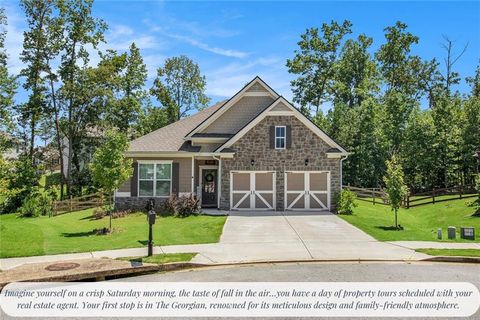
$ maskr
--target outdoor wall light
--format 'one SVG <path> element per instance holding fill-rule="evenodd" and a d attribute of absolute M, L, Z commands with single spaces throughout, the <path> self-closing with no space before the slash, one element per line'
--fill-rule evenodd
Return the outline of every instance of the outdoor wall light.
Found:
<path fill-rule="evenodd" d="M 255 160 L 253 159 L 251 159 L 251 166 L 254 166 L 255 162 Z"/>
<path fill-rule="evenodd" d="M 309 158 L 305 159 L 305 166 L 308 166 L 309 162 L 309 159 L 307 159 Z"/>

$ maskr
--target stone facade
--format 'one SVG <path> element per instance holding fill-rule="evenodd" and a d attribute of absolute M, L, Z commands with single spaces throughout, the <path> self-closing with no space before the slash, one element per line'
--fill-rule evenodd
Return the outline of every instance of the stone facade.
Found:
<path fill-rule="evenodd" d="M 123 210 L 146 211 L 147 201 L 151 198 L 147 197 L 116 197 L 115 200 L 115 210 Z M 163 202 L 167 199 L 165 198 L 155 198 L 155 212 L 161 212 Z"/>
<path fill-rule="evenodd" d="M 276 171 L 276 210 L 284 210 L 284 172 L 292 170 L 305 171 L 330 171 L 331 185 L 331 206 L 333 211 L 335 195 L 341 190 L 340 181 L 340 159 L 327 159 L 326 151 L 332 148 L 294 116 L 267 116 L 235 143 L 230 147 L 235 151 L 234 159 L 222 159 L 221 196 L 221 209 L 230 209 L 230 171 L 234 170 L 257 171 L 263 170 Z M 269 128 L 277 125 L 291 126 L 291 148 L 283 150 L 270 149 Z M 304 165 L 307 158 L 309 165 Z M 255 162 L 252 167 L 251 159 Z"/>

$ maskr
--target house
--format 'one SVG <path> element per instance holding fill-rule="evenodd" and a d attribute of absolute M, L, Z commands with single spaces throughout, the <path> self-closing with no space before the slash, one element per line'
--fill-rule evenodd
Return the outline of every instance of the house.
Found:
<path fill-rule="evenodd" d="M 257 76 L 228 100 L 218 103 L 195 114 L 132 141 L 126 156 L 133 159 L 134 176 L 116 191 L 116 206 L 120 209 L 144 209 L 148 199 L 155 196 L 157 205 L 173 193 L 182 195 L 194 193 L 199 197 L 203 208 L 218 208 L 228 210 L 332 210 L 334 196 L 341 190 L 342 160 L 349 154 L 285 99 L 277 93 Z"/>

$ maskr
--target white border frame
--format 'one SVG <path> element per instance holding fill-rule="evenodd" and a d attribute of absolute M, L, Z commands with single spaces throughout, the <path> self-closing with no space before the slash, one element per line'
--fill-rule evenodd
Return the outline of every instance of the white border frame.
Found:
<path fill-rule="evenodd" d="M 220 196 L 219 187 L 220 181 L 219 170 L 219 166 L 217 165 L 200 165 L 199 168 L 199 188 L 201 193 L 202 193 L 203 185 L 203 170 L 206 169 L 217 169 L 217 182 L 216 189 L 217 197 L 216 201 L 217 203 L 216 208 L 218 208 L 218 201 Z M 200 195 L 200 207 L 202 207 L 202 195 Z"/>
<path fill-rule="evenodd" d="M 276 211 L 276 171 L 272 170 L 231 170 L 230 173 L 230 210 L 235 211 Z M 242 190 L 236 193 L 245 193 L 245 196 L 249 195 L 250 199 L 250 208 L 233 208 L 233 173 L 246 173 L 250 174 L 250 190 Z M 272 191 L 268 191 L 264 190 L 258 191 L 255 190 L 255 173 L 272 173 Z M 265 193 L 272 194 L 272 208 L 255 208 L 255 197 L 251 195 L 256 195 L 262 198 L 264 198 L 257 193 Z M 239 203 L 244 201 L 245 200 L 239 201 Z"/>
<path fill-rule="evenodd" d="M 331 210 L 331 171 L 319 170 L 307 170 L 303 171 L 289 170 L 284 171 L 284 211 L 320 211 Z M 287 194 L 295 194 L 299 193 L 300 198 L 303 194 L 305 197 L 305 207 L 307 207 L 307 202 L 309 205 L 309 197 L 306 196 L 310 193 L 309 186 L 309 179 L 311 173 L 327 173 L 327 191 L 314 191 L 314 193 L 321 194 L 327 194 L 327 203 L 326 208 L 288 208 L 287 204 L 288 204 Z M 300 190 L 292 191 L 287 191 L 287 173 L 304 173 L 304 191 L 298 191 Z M 312 195 L 316 198 L 314 194 Z M 320 199 L 315 199 L 318 201 Z"/>
<path fill-rule="evenodd" d="M 137 173 L 138 171 L 137 180 L 137 197 L 142 198 L 169 198 L 172 193 L 173 183 L 173 160 L 137 160 Z M 158 164 L 170 164 L 170 192 L 168 196 L 156 196 L 156 165 Z M 140 186 L 139 188 L 140 180 L 140 164 L 154 164 L 154 177 L 153 181 L 154 183 L 153 196 L 144 196 L 140 195 Z M 165 179 L 166 180 L 158 180 L 161 181 L 169 181 Z M 152 181 L 150 180 L 143 180 L 146 181 Z"/>

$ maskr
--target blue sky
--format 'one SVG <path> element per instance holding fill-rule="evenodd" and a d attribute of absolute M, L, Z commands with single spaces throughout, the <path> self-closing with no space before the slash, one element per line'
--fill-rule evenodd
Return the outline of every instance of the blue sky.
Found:
<path fill-rule="evenodd" d="M 374 38 L 373 51 L 384 42 L 383 28 L 399 20 L 408 24 L 410 32 L 420 37 L 420 42 L 412 51 L 425 59 L 436 58 L 443 62 L 444 52 L 441 47 L 442 35 L 446 35 L 456 42 L 456 50 L 460 51 L 467 42 L 469 48 L 454 68 L 464 77 L 472 75 L 480 60 L 480 2 L 379 2 L 324 2 L 320 1 L 300 2 L 258 2 L 254 1 L 244 2 L 222 1 L 209 2 L 129 1 L 97 1 L 94 5 L 94 15 L 105 20 L 109 26 L 106 36 L 109 44 L 101 47 L 125 51 L 133 40 L 140 48 L 149 71 L 148 88 L 155 74 L 155 70 L 168 57 L 184 54 L 196 61 L 207 78 L 207 93 L 214 102 L 230 96 L 256 75 L 260 76 L 282 95 L 291 100 L 290 81 L 292 77 L 285 66 L 286 59 L 292 57 L 301 33 L 310 27 L 319 26 L 325 21 L 349 19 L 353 24 L 353 36 L 363 33 Z M 21 51 L 22 31 L 26 26 L 17 2 L 4 1 L 9 19 L 7 42 L 11 71 L 18 71 L 21 67 L 17 57 Z M 458 88 L 465 93 L 468 88 L 464 82 Z"/>

